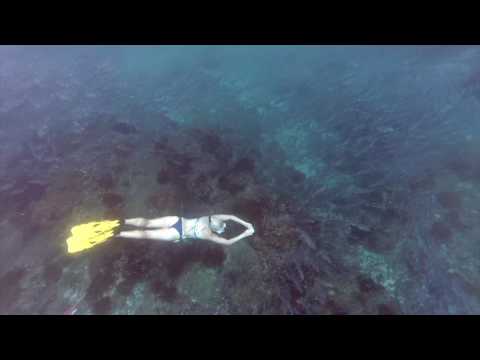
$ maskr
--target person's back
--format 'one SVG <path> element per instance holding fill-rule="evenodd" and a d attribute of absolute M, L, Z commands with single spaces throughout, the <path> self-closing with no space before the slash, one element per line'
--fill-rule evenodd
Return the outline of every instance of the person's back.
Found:
<path fill-rule="evenodd" d="M 155 230 L 140 230 L 122 231 L 116 236 L 130 238 L 145 238 L 157 240 L 178 242 L 187 239 L 194 239 L 207 240 L 226 245 L 230 245 L 239 240 L 254 233 L 253 225 L 240 219 L 233 215 L 218 215 L 204 216 L 196 218 L 184 218 L 176 216 L 168 216 L 150 220 L 141 218 L 129 219 L 125 220 L 125 224 L 130 225 L 148 228 L 155 228 Z M 228 220 L 235 221 L 246 227 L 246 230 L 241 234 L 231 239 L 226 239 L 218 235 L 224 232 Z"/>
<path fill-rule="evenodd" d="M 189 239 L 207 240 L 224 245 L 230 245 L 246 237 L 254 234 L 254 230 L 253 225 L 240 219 L 233 215 L 219 215 L 203 216 L 196 218 L 184 218 L 177 216 L 167 216 L 155 219 L 133 218 L 123 220 L 119 220 L 95 222 L 76 226 L 72 228 L 72 235 L 67 240 L 68 252 L 73 253 L 88 249 L 113 237 L 133 238 L 137 239 L 141 238 L 155 240 L 177 242 L 185 241 Z M 226 224 L 229 220 L 237 222 L 246 227 L 245 231 L 239 235 L 230 239 L 227 239 L 220 236 L 225 230 Z M 140 227 L 145 229 L 124 230 L 124 226 L 129 226 Z"/>

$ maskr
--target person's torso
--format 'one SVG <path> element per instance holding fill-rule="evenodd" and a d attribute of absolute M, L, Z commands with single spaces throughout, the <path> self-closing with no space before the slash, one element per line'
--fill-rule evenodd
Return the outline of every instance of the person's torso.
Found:
<path fill-rule="evenodd" d="M 204 216 L 202 217 L 189 219 L 187 218 L 182 218 L 183 238 L 187 239 L 192 238 L 203 239 L 208 238 L 211 233 L 209 221 L 209 216 Z"/>

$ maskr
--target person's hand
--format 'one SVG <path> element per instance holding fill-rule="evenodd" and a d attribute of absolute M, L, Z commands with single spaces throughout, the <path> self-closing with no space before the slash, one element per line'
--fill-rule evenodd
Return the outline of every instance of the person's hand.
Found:
<path fill-rule="evenodd" d="M 255 230 L 254 232 L 253 226 L 250 226 L 245 232 L 246 236 L 250 236 L 254 234 Z"/>

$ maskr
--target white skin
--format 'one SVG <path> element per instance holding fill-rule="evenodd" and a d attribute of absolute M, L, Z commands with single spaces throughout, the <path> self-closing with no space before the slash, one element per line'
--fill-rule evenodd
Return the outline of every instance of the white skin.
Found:
<path fill-rule="evenodd" d="M 230 245 L 246 237 L 254 234 L 254 230 L 253 225 L 233 215 L 224 215 L 219 214 L 215 215 L 211 215 L 211 225 L 207 216 L 189 219 L 185 218 L 181 218 L 184 234 L 188 237 L 211 241 L 223 245 Z M 153 219 L 136 218 L 126 219 L 125 224 L 139 227 L 152 228 L 152 230 L 140 230 L 122 231 L 116 236 L 127 238 L 138 238 L 165 241 L 177 242 L 181 240 L 179 232 L 173 227 L 180 218 L 177 216 L 167 216 Z M 246 227 L 246 231 L 230 239 L 224 238 L 218 235 L 225 227 L 228 220 L 234 221 Z"/>

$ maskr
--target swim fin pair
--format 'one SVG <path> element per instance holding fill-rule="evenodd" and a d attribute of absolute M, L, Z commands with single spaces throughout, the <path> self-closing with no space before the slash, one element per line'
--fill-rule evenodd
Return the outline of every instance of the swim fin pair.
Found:
<path fill-rule="evenodd" d="M 108 240 L 118 234 L 120 226 L 122 225 L 123 221 L 119 220 L 106 220 L 104 221 L 92 222 L 74 226 L 71 230 L 71 236 L 66 240 L 67 244 L 67 249 L 70 254 L 79 252 L 93 247 Z"/>

